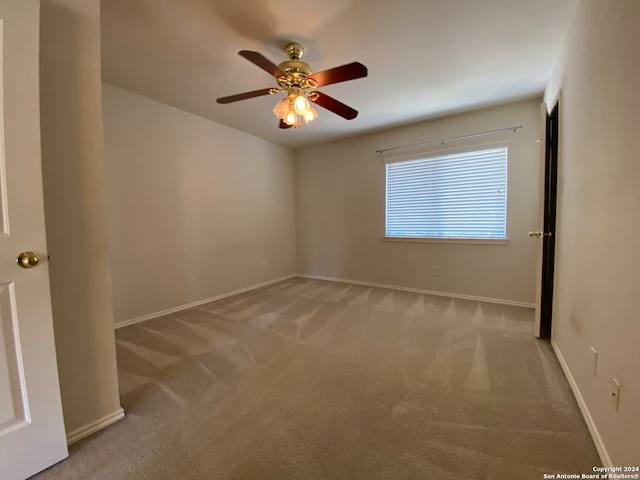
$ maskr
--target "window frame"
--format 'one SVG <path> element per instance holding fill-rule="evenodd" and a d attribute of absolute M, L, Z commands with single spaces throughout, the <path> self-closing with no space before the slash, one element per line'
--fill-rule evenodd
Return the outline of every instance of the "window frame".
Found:
<path fill-rule="evenodd" d="M 396 154 L 383 154 L 383 161 L 385 169 L 385 182 L 384 231 L 383 240 L 391 242 L 474 244 L 507 244 L 509 240 L 509 167 L 511 150 L 510 141 L 506 140 L 501 141 L 468 144 L 456 146 L 450 146 L 444 147 L 444 143 L 430 148 L 423 147 L 407 152 Z M 505 238 L 442 237 L 400 237 L 387 235 L 388 207 L 388 175 L 387 164 L 398 163 L 416 160 L 425 160 L 442 156 L 476 151 L 487 150 L 498 148 L 507 148 L 505 172 L 506 191 L 505 202 Z"/>

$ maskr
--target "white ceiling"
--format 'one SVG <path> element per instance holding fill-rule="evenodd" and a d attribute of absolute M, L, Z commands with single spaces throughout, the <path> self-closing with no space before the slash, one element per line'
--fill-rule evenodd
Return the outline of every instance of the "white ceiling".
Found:
<path fill-rule="evenodd" d="M 105 82 L 288 147 L 296 148 L 350 135 L 421 120 L 517 98 L 541 94 L 560 51 L 577 0 L 325 0 L 321 1 L 289 0 L 102 0 L 102 63 Z M 225 105 L 216 104 L 216 98 L 277 85 L 273 77 L 236 54 L 240 50 L 257 50 L 276 64 L 287 59 L 282 48 L 293 40 L 306 46 L 305 60 L 316 72 L 358 60 L 369 68 L 368 77 L 319 89 L 361 112 L 350 122 L 318 107 L 319 119 L 298 129 L 279 130 L 272 108 L 280 98 L 267 96 Z"/>

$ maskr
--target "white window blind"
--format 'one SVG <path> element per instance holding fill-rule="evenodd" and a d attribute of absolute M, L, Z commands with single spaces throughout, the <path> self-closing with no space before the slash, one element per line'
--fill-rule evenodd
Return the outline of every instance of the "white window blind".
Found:
<path fill-rule="evenodd" d="M 386 237 L 413 238 L 492 239 L 506 239 L 507 159 L 507 147 L 454 153 L 409 161 L 398 161 L 387 164 L 386 215 Z"/>

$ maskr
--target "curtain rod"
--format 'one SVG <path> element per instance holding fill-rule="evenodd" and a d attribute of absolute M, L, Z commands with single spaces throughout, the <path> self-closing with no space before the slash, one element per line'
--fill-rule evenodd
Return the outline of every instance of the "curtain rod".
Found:
<path fill-rule="evenodd" d="M 376 150 L 375 153 L 380 154 L 390 151 L 410 148 L 429 145 L 438 143 L 443 144 L 447 142 L 458 140 L 471 138 L 488 135 L 513 130 L 514 134 L 518 130 L 523 128 L 523 125 L 518 125 L 516 126 L 508 127 L 484 132 L 473 134 L 437 140 L 427 142 L 408 145 L 392 147 L 384 149 Z"/>

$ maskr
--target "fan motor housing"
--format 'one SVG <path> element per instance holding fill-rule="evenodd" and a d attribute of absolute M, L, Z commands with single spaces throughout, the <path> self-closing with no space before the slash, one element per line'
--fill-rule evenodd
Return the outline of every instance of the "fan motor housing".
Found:
<path fill-rule="evenodd" d="M 289 56 L 289 60 L 282 62 L 277 66 L 288 75 L 286 79 L 278 79 L 278 83 L 282 86 L 305 86 L 305 81 L 307 77 L 313 74 L 313 71 L 307 63 L 300 60 L 300 59 L 304 53 L 304 48 L 302 45 L 295 43 L 290 43 L 285 48 L 285 53 Z"/>
<path fill-rule="evenodd" d="M 282 77 L 277 79 L 278 83 L 284 88 L 287 88 L 293 86 L 305 87 L 307 84 L 307 77 L 313 74 L 313 71 L 307 63 L 300 61 L 290 60 L 281 63 L 278 67 L 287 74 L 285 78 Z"/>
<path fill-rule="evenodd" d="M 307 76 L 312 75 L 313 71 L 310 66 L 306 63 L 302 61 L 290 60 L 280 63 L 278 66 L 281 70 L 287 73 L 296 74 L 302 74 Z"/>

